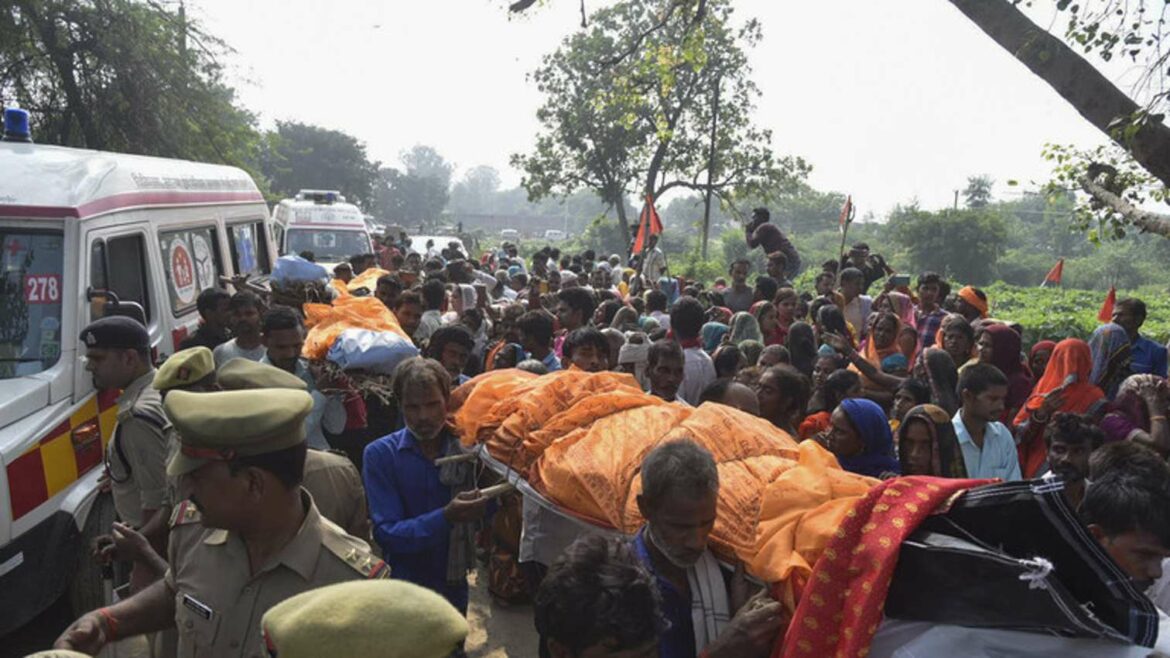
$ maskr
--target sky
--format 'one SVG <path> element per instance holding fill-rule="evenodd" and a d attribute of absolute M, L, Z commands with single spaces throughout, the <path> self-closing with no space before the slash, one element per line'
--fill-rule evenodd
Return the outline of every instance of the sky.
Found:
<path fill-rule="evenodd" d="M 925 208 L 949 206 L 970 175 L 989 174 L 996 180 L 995 197 L 1009 199 L 1048 177 L 1051 166 L 1040 157 L 1045 142 L 1095 146 L 1105 138 L 1047 86 L 944 0 L 840 0 L 813 2 L 790 0 L 736 0 L 736 18 L 756 17 L 762 22 L 763 40 L 749 55 L 761 94 L 755 121 L 772 130 L 775 153 L 800 155 L 814 167 L 809 181 L 815 188 L 852 194 L 860 217 L 870 213 L 882 218 L 894 205 L 916 200 Z M 504 0 L 206 0 L 187 0 L 189 12 L 236 51 L 225 59 L 242 104 L 258 114 L 265 128 L 280 120 L 294 120 L 345 131 L 365 141 L 370 158 L 396 164 L 400 153 L 416 144 L 430 144 L 457 166 L 456 177 L 478 164 L 496 166 L 506 187 L 518 184 L 521 175 L 507 164 L 510 154 L 530 149 L 540 128 L 534 114 L 543 99 L 526 77 L 563 38 L 581 28 L 578 0 L 550 0 L 518 17 L 509 17 Z M 603 5 L 599 0 L 586 0 L 589 8 Z"/>

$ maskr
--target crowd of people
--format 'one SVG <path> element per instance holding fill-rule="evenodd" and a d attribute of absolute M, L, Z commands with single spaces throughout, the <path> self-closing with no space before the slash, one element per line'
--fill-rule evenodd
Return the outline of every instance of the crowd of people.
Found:
<path fill-rule="evenodd" d="M 418 255 L 403 234 L 334 268 L 337 289 L 374 267 L 385 271 L 367 293 L 381 301 L 421 352 L 395 370 L 391 403 L 337 386 L 319 366 L 300 357 L 306 330 L 297 309 L 271 305 L 253 292 L 202 291 L 197 302 L 203 325 L 157 370 L 150 362 L 146 330 L 123 318 L 105 318 L 87 328 L 88 366 L 98 387 L 120 389 L 119 436 L 111 443 L 110 476 L 120 519 L 103 551 L 133 564 L 129 577 L 134 596 L 80 618 L 62 637 L 58 646 L 93 653 L 115 638 L 178 627 L 168 656 L 251 656 L 264 641 L 265 611 L 294 594 L 332 583 L 390 576 L 439 594 L 461 616 L 468 612 L 468 571 L 487 559 L 490 593 L 502 602 L 533 602 L 542 656 L 767 656 L 785 623 L 778 603 L 752 590 L 741 574 L 723 574 L 706 549 L 719 483 L 712 455 L 688 441 L 664 443 L 644 458 L 638 506 L 647 524 L 630 542 L 588 535 L 553 555 L 531 546 L 556 533 L 510 499 L 484 495 L 485 475 L 462 451 L 446 420 L 453 390 L 482 372 L 513 367 L 540 375 L 562 370 L 628 372 L 648 394 L 677 405 L 723 404 L 764 419 L 798 441 L 816 441 L 835 456 L 842 470 L 881 479 L 914 475 L 944 478 L 1060 480 L 1068 503 L 1111 559 L 1162 608 L 1170 610 L 1170 581 L 1161 568 L 1170 555 L 1170 391 L 1167 387 L 1167 348 L 1141 333 L 1147 305 L 1135 298 L 1118 300 L 1111 318 L 1088 337 L 1024 343 L 1023 326 L 993 313 L 994 302 L 978 287 L 957 287 L 933 271 L 905 278 L 863 244 L 819 268 L 808 291 L 793 286 L 803 262 L 792 244 L 759 208 L 745 230 L 746 243 L 766 254 L 766 271 L 753 273 L 752 260 L 738 260 L 716 281 L 693 281 L 672 273 L 655 235 L 634 255 L 569 254 L 549 245 L 523 257 L 511 242 L 473 258 L 453 245 Z M 438 613 L 447 637 L 435 655 L 457 654 L 466 631 Z"/>

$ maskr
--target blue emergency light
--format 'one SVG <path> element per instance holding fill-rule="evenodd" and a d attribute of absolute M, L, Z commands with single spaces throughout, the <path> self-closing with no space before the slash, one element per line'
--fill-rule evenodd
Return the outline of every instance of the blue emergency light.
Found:
<path fill-rule="evenodd" d="M 3 140 L 13 142 L 32 142 L 29 124 L 29 114 L 26 110 L 19 108 L 6 108 L 4 111 L 4 133 Z"/>

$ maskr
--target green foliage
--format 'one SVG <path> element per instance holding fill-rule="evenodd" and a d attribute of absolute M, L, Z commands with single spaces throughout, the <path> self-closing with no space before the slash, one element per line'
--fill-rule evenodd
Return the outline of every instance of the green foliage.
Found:
<path fill-rule="evenodd" d="M 377 164 L 369 161 L 364 143 L 343 132 L 295 122 L 277 122 L 277 130 L 271 137 L 271 154 L 264 164 L 264 172 L 270 179 L 273 192 L 292 197 L 300 189 L 337 189 L 352 202 L 368 208 L 374 199 L 374 186 L 377 179 Z"/>
<path fill-rule="evenodd" d="M 229 164 L 246 168 L 263 187 L 259 174 L 262 140 L 251 113 L 237 106 L 234 90 L 223 82 L 223 69 L 218 59 L 226 50 L 222 42 L 204 33 L 196 22 L 156 4 L 124 0 L 22 0 L 0 4 L 0 100 L 14 101 L 31 111 L 35 141 L 78 147 Z"/>
<path fill-rule="evenodd" d="M 420 225 L 433 226 L 439 223 L 440 217 L 450 198 L 450 182 L 454 166 L 443 158 L 432 146 L 417 145 L 400 155 L 402 168 L 382 168 L 378 173 L 378 178 L 374 186 L 374 214 L 384 221 L 390 223 L 398 223 L 408 227 Z"/>
<path fill-rule="evenodd" d="M 994 317 L 1020 323 L 1024 328 L 1024 343 L 1031 344 L 1044 339 L 1058 340 L 1069 337 L 1087 339 L 1098 325 L 1097 315 L 1105 299 L 1104 292 L 1057 288 L 1019 287 L 999 283 L 983 288 L 991 300 L 991 313 Z M 1142 332 L 1162 344 L 1170 338 L 1170 301 L 1165 292 L 1147 288 L 1140 290 L 1118 291 L 1118 300 L 1133 295 L 1143 299 L 1148 307 L 1149 316 Z"/>
<path fill-rule="evenodd" d="M 968 177 L 967 181 L 967 185 L 963 192 L 965 203 L 968 208 L 976 209 L 986 207 L 991 201 L 992 194 L 991 193 L 994 181 L 991 177 L 985 174 L 977 176 Z"/>
<path fill-rule="evenodd" d="M 523 185 L 533 200 L 589 188 L 618 212 L 618 224 L 624 239 L 631 235 L 624 206 L 627 193 L 661 195 L 672 188 L 705 189 L 713 119 L 717 118 L 714 143 L 716 164 L 710 188 L 723 201 L 783 187 L 803 178 L 809 168 L 800 159 L 774 157 L 770 148 L 771 132 L 757 128 L 750 118 L 760 91 L 751 80 L 746 50 L 757 43 L 761 35 L 758 23 L 752 19 L 733 29 L 731 0 L 706 0 L 702 14 L 677 10 L 695 0 L 626 0 L 593 13 L 587 30 L 568 37 L 531 77 L 546 101 L 536 114 L 543 127 L 532 153 L 514 155 L 511 164 L 524 172 Z"/>
<path fill-rule="evenodd" d="M 915 270 L 934 270 L 951 278 L 979 284 L 989 283 L 994 278 L 996 262 L 1008 238 L 1007 223 L 999 210 L 989 208 L 952 211 L 930 212 L 911 206 L 896 208 L 890 217 L 888 226 L 892 239 L 903 248 Z"/>

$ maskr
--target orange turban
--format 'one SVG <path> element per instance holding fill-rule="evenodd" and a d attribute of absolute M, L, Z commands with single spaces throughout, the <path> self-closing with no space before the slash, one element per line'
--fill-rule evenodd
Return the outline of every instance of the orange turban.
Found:
<path fill-rule="evenodd" d="M 981 297 L 974 287 L 967 286 L 958 291 L 958 296 L 967 303 L 979 311 L 982 318 L 987 318 L 989 314 L 989 306 L 988 301 L 985 296 Z"/>

